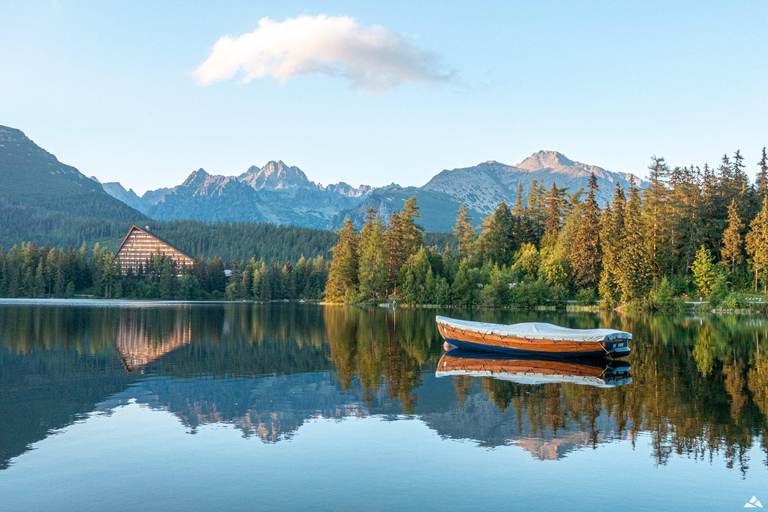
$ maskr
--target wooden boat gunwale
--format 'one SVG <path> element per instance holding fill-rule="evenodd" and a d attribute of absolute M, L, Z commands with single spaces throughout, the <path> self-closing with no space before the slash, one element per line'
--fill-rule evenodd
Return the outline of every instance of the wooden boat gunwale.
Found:
<path fill-rule="evenodd" d="M 623 357 L 629 354 L 628 342 L 632 339 L 632 334 L 610 329 L 594 330 L 571 330 L 575 333 L 571 338 L 586 336 L 596 338 L 591 340 L 572 339 L 562 336 L 549 336 L 545 332 L 535 338 L 502 331 L 511 327 L 499 324 L 478 323 L 478 329 L 472 329 L 471 326 L 457 327 L 449 322 L 465 322 L 438 316 L 436 320 L 439 331 L 447 343 L 460 348 L 501 352 L 516 354 L 527 353 L 544 355 L 548 354 L 575 357 L 603 356 L 612 358 Z M 514 324 L 519 325 L 547 326 L 552 324 Z M 492 331 L 498 327 L 501 333 L 484 331 Z M 602 336 L 596 331 L 605 331 Z M 564 329 L 553 325 L 554 329 Z"/>

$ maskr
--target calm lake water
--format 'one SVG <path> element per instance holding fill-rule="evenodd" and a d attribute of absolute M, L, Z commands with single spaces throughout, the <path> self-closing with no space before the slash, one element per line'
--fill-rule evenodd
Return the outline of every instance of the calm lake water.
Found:
<path fill-rule="evenodd" d="M 379 510 L 383 509 L 476 510 L 741 510 L 753 494 L 768 507 L 768 321 L 760 316 L 716 317 L 489 311 L 390 310 L 293 304 L 96 304 L 59 302 L 45 305 L 0 301 L 0 510 Z M 434 322 L 435 314 L 495 322 L 543 321 L 578 328 L 611 327 L 635 333 L 629 371 L 599 362 L 560 367 L 567 383 L 540 383 L 530 375 L 551 369 L 549 362 L 528 361 L 528 375 L 514 374 L 521 362 L 487 362 L 484 370 L 498 372 L 502 378 L 472 376 L 476 358 L 447 358 Z"/>

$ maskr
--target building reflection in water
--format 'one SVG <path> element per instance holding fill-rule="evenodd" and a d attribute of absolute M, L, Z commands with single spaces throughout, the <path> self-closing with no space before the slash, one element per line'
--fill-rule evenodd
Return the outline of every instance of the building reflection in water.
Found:
<path fill-rule="evenodd" d="M 115 344 L 115 348 L 125 369 L 130 373 L 143 370 L 145 366 L 172 351 L 190 343 L 192 338 L 191 319 L 186 315 L 174 314 L 170 325 L 161 323 L 156 314 L 158 310 L 136 309 L 122 309 Z"/>

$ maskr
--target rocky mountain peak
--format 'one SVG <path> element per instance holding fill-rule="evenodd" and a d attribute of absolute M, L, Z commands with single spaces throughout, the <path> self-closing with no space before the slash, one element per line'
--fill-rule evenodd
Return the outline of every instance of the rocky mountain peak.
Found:
<path fill-rule="evenodd" d="M 564 155 L 556 151 L 544 151 L 543 150 L 535 153 L 515 166 L 530 171 L 538 171 L 544 169 L 549 169 L 568 166 L 573 166 L 577 163 L 569 159 Z"/>
<path fill-rule="evenodd" d="M 186 187 L 198 187 L 202 185 L 210 175 L 202 168 L 192 172 L 188 177 L 182 184 L 181 186 Z"/>
<path fill-rule="evenodd" d="M 256 190 L 279 190 L 311 187 L 313 185 L 302 170 L 295 166 L 288 166 L 281 160 L 276 161 L 269 161 L 265 166 L 260 169 L 254 166 L 250 167 L 247 172 L 237 177 L 240 181 L 247 184 Z"/>

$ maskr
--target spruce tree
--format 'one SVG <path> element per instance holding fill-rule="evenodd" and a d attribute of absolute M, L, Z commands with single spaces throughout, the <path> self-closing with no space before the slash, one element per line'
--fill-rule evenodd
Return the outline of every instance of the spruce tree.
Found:
<path fill-rule="evenodd" d="M 759 170 L 756 181 L 756 186 L 759 202 L 768 195 L 768 156 L 766 153 L 766 147 L 764 147 L 762 151 L 762 157 L 759 163 Z"/>
<path fill-rule="evenodd" d="M 619 279 L 622 253 L 623 253 L 624 217 L 626 206 L 626 201 L 623 190 L 618 182 L 612 202 L 607 205 L 603 213 L 601 221 L 601 245 L 603 257 L 603 262 L 599 286 L 599 293 L 608 304 L 612 304 L 618 301 L 621 296 Z"/>
<path fill-rule="evenodd" d="M 634 176 L 632 176 L 630 184 L 630 196 L 624 215 L 624 231 L 621 237 L 621 254 L 619 259 L 618 276 L 618 281 L 621 287 L 621 300 L 628 301 L 638 299 L 646 296 L 650 286 L 650 274 L 642 223 L 641 212 L 641 201 L 639 192 L 634 183 Z"/>
<path fill-rule="evenodd" d="M 402 242 L 404 246 L 405 254 L 406 259 L 412 255 L 416 254 L 422 246 L 423 235 L 424 229 L 416 223 L 416 218 L 420 217 L 418 205 L 416 196 L 412 196 L 406 201 L 400 214 L 401 220 L 400 226 L 402 231 Z"/>
<path fill-rule="evenodd" d="M 742 261 L 742 243 L 741 232 L 744 226 L 738 213 L 735 198 L 728 207 L 728 226 L 723 235 L 723 247 L 721 252 L 723 260 L 729 263 L 731 269 L 731 273 L 735 274 L 736 265 Z"/>
<path fill-rule="evenodd" d="M 649 168 L 649 186 L 644 190 L 643 213 L 647 257 L 651 266 L 650 270 L 654 281 L 654 285 L 658 284 L 663 274 L 667 272 L 669 265 L 669 217 L 667 205 L 667 190 L 665 182 L 671 171 L 663 158 L 653 156 L 652 164 Z"/>
<path fill-rule="evenodd" d="M 561 228 L 562 222 L 562 191 L 558 189 L 554 181 L 551 188 L 545 199 L 546 206 L 544 234 L 541 243 L 541 248 L 550 247 L 554 245 Z"/>
<path fill-rule="evenodd" d="M 467 207 L 463 204 L 462 204 L 459 209 L 456 219 L 456 223 L 453 229 L 453 233 L 455 234 L 458 240 L 458 244 L 459 254 L 465 258 L 471 258 L 473 254 L 474 244 L 476 237 L 475 230 L 471 223 L 473 219 L 469 215 Z"/>
<path fill-rule="evenodd" d="M 501 266 L 508 266 L 512 264 L 514 257 L 514 253 L 518 246 L 513 236 L 513 220 L 512 213 L 507 206 L 506 201 L 502 201 L 494 213 L 485 219 L 479 236 L 476 243 L 476 253 L 481 262 L 495 263 Z"/>
<path fill-rule="evenodd" d="M 399 212 L 393 211 L 390 217 L 388 227 L 385 235 L 385 239 L 387 262 L 387 289 L 388 293 L 395 293 L 397 286 L 397 282 L 399 275 L 401 269 L 406 260 L 405 248 L 403 242 L 403 233 L 401 216 Z"/>
<path fill-rule="evenodd" d="M 746 237 L 746 249 L 751 258 L 754 271 L 755 281 L 755 291 L 757 291 L 758 281 L 761 276 L 765 285 L 764 292 L 768 287 L 768 247 L 768 196 L 764 196 L 762 208 L 750 225 L 750 230 Z"/>
<path fill-rule="evenodd" d="M 386 248 L 384 239 L 382 223 L 374 207 L 372 206 L 366 210 L 366 221 L 361 232 L 360 240 L 359 285 L 360 296 L 364 299 L 377 299 L 383 297 L 386 292 Z"/>
<path fill-rule="evenodd" d="M 573 248 L 571 262 L 574 272 L 574 283 L 577 288 L 584 289 L 590 289 L 596 287 L 600 278 L 602 253 L 600 245 L 600 210 L 596 198 L 598 190 L 597 180 L 593 172 L 589 180 L 589 191 L 586 203 L 582 206 L 580 222 L 576 237 L 576 243 Z"/>
<path fill-rule="evenodd" d="M 160 298 L 163 300 L 171 300 L 176 299 L 179 291 L 179 286 L 178 279 L 176 275 L 176 266 L 170 258 L 163 258 L 162 268 L 159 281 L 160 291 Z"/>
<path fill-rule="evenodd" d="M 352 294 L 357 292 L 359 262 L 358 257 L 358 233 L 348 216 L 344 225 L 339 232 L 339 241 L 333 249 L 333 258 L 326 288 L 326 299 L 330 302 L 343 302 Z"/>
<path fill-rule="evenodd" d="M 709 250 L 703 244 L 697 253 L 696 258 L 692 266 L 692 270 L 694 275 L 694 281 L 698 289 L 704 297 L 709 297 L 717 277 L 717 272 L 714 258 Z"/>

